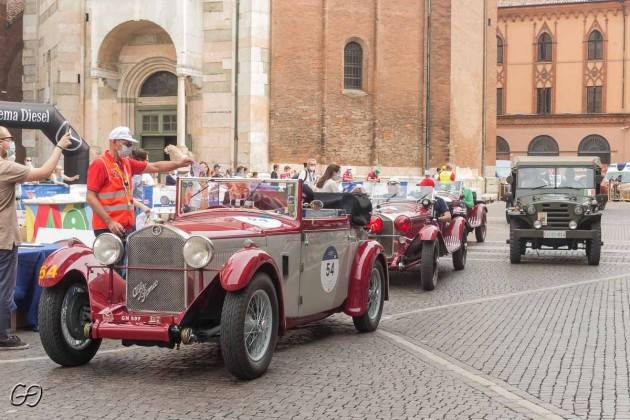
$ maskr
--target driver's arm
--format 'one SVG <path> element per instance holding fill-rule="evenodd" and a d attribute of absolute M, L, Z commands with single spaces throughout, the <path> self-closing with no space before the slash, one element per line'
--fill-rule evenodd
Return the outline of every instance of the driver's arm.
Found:
<path fill-rule="evenodd" d="M 450 211 L 445 211 L 447 212 L 443 213 L 439 216 L 438 217 L 438 221 L 442 222 L 447 223 L 451 221 L 451 215 Z"/>

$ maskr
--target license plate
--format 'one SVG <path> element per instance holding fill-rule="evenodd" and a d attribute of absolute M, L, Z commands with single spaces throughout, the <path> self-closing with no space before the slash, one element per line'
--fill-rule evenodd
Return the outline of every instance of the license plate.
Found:
<path fill-rule="evenodd" d="M 566 231 L 543 231 L 543 238 L 563 239 L 566 238 Z"/>

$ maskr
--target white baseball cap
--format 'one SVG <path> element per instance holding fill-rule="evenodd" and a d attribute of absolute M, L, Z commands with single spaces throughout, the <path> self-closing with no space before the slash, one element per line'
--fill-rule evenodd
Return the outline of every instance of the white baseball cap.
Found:
<path fill-rule="evenodd" d="M 400 184 L 398 177 L 393 177 L 389 179 L 388 184 L 392 185 L 399 184 Z"/>
<path fill-rule="evenodd" d="M 137 144 L 140 142 L 133 138 L 130 131 L 129 127 L 121 126 L 115 128 L 110 132 L 109 136 L 109 140 L 125 140 Z"/>

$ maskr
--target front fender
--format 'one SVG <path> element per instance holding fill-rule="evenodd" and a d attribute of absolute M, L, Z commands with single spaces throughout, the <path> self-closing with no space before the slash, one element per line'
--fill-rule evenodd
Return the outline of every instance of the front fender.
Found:
<path fill-rule="evenodd" d="M 98 265 L 98 263 L 94 258 L 91 249 L 79 241 L 69 242 L 68 245 L 57 250 L 50 254 L 44 261 L 40 269 L 38 280 L 39 285 L 43 288 L 50 288 L 55 286 L 62 281 L 68 272 L 72 271 L 76 271 L 83 275 L 86 280 L 88 279 L 88 265 Z"/>
<path fill-rule="evenodd" d="M 438 227 L 434 225 L 427 225 L 422 228 L 418 234 L 418 237 L 420 241 L 434 241 L 438 238 L 439 234 L 440 231 Z"/>
<path fill-rule="evenodd" d="M 349 284 L 348 297 L 344 306 L 344 311 L 347 315 L 354 316 L 362 316 L 367 309 L 368 301 L 368 291 L 372 265 L 378 259 L 381 263 L 384 271 L 385 279 L 385 284 L 384 288 L 385 298 L 388 299 L 389 281 L 389 275 L 382 245 L 376 241 L 371 240 L 367 240 L 360 243 L 354 258 L 352 270 Z"/>
<path fill-rule="evenodd" d="M 257 271 L 265 264 L 269 264 L 273 268 L 272 278 L 281 279 L 277 265 L 271 256 L 263 250 L 256 248 L 250 248 L 235 252 L 228 260 L 220 273 L 220 281 L 222 288 L 228 292 L 233 292 L 244 289 L 248 285 L 250 280 Z"/>
<path fill-rule="evenodd" d="M 87 284 L 92 312 L 97 313 L 108 305 L 124 303 L 126 298 L 126 284 L 123 278 L 116 272 L 103 266 L 94 258 L 91 248 L 76 240 L 70 240 L 68 244 L 49 255 L 42 265 L 39 275 L 38 283 L 43 288 L 54 288 L 67 278 L 83 281 Z M 113 284 L 113 290 L 110 296 L 110 279 Z M 111 296 L 112 301 L 108 302 Z"/>
<path fill-rule="evenodd" d="M 477 204 L 471 211 L 470 217 L 468 222 L 469 228 L 473 229 L 480 226 L 484 224 L 484 218 L 486 217 L 487 209 L 485 204 Z"/>

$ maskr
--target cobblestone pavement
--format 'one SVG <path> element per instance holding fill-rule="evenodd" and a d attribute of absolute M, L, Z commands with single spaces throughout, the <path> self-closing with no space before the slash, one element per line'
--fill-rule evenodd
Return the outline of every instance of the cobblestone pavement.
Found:
<path fill-rule="evenodd" d="M 476 245 L 472 234 L 466 270 L 454 273 L 450 259 L 440 260 L 440 280 L 434 292 L 424 292 L 417 287 L 417 272 L 393 276 L 390 296 L 379 331 L 373 334 L 357 334 L 346 316 L 338 316 L 294 331 L 281 339 L 268 373 L 257 381 L 238 382 L 226 373 L 216 344 L 182 347 L 180 351 L 149 348 L 123 348 L 115 343 L 105 343 L 91 364 L 76 368 L 59 368 L 46 357 L 34 332 L 21 335 L 32 347 L 25 351 L 0 353 L 0 418 L 57 418 L 80 417 L 119 418 L 444 418 L 450 419 L 589 418 L 630 419 L 630 205 L 612 203 L 606 211 L 603 226 L 605 244 L 600 267 L 589 267 L 582 253 L 561 251 L 542 255 L 528 254 L 521 265 L 509 265 L 506 226 L 501 203 L 490 205 L 488 242 Z M 16 383 L 39 384 L 44 388 L 41 403 L 35 408 L 10 406 L 9 394 Z"/>

